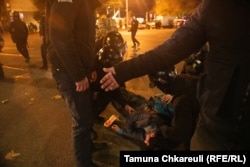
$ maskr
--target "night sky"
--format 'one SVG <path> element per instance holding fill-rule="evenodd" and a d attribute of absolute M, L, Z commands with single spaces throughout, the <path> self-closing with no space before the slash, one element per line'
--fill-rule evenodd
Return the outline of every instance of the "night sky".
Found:
<path fill-rule="evenodd" d="M 137 17 L 145 17 L 146 12 L 150 11 L 152 8 L 154 4 L 154 0 L 128 0 L 129 11 L 132 11 L 132 15 L 135 15 Z M 127 0 L 123 0 L 124 6 L 125 8 L 126 1 Z"/>

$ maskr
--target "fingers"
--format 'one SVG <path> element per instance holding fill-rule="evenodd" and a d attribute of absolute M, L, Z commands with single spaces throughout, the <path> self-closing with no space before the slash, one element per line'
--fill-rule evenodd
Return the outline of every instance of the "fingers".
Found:
<path fill-rule="evenodd" d="M 107 73 L 100 81 L 101 85 L 101 88 L 105 90 L 106 91 L 114 90 L 115 89 L 119 87 L 119 85 L 115 79 L 113 75 L 115 75 L 115 71 L 114 67 L 110 67 L 112 68 L 103 68 L 103 71 Z"/>
<path fill-rule="evenodd" d="M 76 90 L 77 92 L 81 92 L 85 91 L 88 87 L 88 85 L 78 84 L 76 86 Z"/>
<path fill-rule="evenodd" d="M 107 73 L 109 72 L 113 74 L 116 74 L 115 71 L 114 67 L 110 67 L 112 68 L 103 68 L 103 71 Z"/>
<path fill-rule="evenodd" d="M 108 72 L 100 81 L 101 85 L 102 86 L 100 87 L 106 91 L 114 90 L 115 89 L 119 87 L 119 85 L 113 76 L 111 72 Z"/>
<path fill-rule="evenodd" d="M 172 101 L 173 97 L 173 96 L 169 94 L 165 94 L 161 99 L 162 102 L 166 102 L 168 104 Z"/>
<path fill-rule="evenodd" d="M 84 91 L 89 88 L 89 82 L 86 76 L 84 79 L 78 82 L 75 82 L 76 90 L 77 92 L 81 92 Z"/>

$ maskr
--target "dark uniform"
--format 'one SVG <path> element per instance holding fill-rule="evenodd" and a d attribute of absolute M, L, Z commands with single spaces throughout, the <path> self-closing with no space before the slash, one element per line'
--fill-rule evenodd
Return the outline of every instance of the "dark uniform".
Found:
<path fill-rule="evenodd" d="M 41 49 L 42 65 L 40 68 L 41 69 L 46 69 L 44 70 L 48 69 L 47 57 L 46 42 L 45 24 L 45 17 L 43 14 L 42 17 L 40 21 L 39 30 L 39 34 L 42 39 L 42 43 L 40 49 Z"/>
<path fill-rule="evenodd" d="M 4 35 L 0 32 L 0 52 L 2 52 L 2 48 L 4 47 L 5 42 L 2 36 Z"/>
<path fill-rule="evenodd" d="M 15 11 L 14 13 L 13 11 L 13 20 L 10 24 L 9 29 L 10 35 L 11 33 L 11 38 L 14 43 L 16 43 L 17 50 L 18 50 L 20 54 L 24 57 L 26 62 L 29 62 L 30 58 L 29 53 L 27 47 L 28 29 L 26 25 L 20 18 L 20 17 L 19 13 Z"/>
<path fill-rule="evenodd" d="M 250 135 L 249 131 L 250 123 L 249 93 L 250 77 L 250 60 L 249 53 L 250 47 L 249 43 L 250 35 L 249 31 L 250 27 L 250 9 L 250 1 L 244 0 L 225 0 L 221 1 L 215 0 L 203 0 L 188 22 L 173 33 L 172 37 L 160 46 L 142 55 L 128 61 L 115 66 L 116 75 L 116 79 L 120 84 L 130 79 L 161 70 L 171 66 L 183 60 L 200 48 L 208 41 L 209 47 L 209 53 L 204 63 L 204 72 L 200 75 L 200 79 L 198 83 L 198 98 L 201 105 L 200 120 L 199 124 L 194 135 L 195 144 L 192 149 L 205 150 L 221 150 L 250 149 Z M 232 18 L 236 18 L 232 23 Z"/>
<path fill-rule="evenodd" d="M 48 37 L 48 53 L 49 59 L 52 65 L 52 73 L 58 88 L 68 107 L 71 113 L 72 119 L 72 132 L 74 151 L 77 163 L 77 167 L 90 167 L 95 166 L 92 162 L 92 149 L 91 130 L 93 126 L 93 116 L 92 95 L 91 91 L 88 87 L 83 89 L 76 90 L 78 84 L 83 82 L 86 86 L 86 82 L 89 83 L 88 79 L 86 79 L 94 69 L 95 49 L 95 10 L 99 3 L 97 0 L 88 1 L 78 0 L 47 0 L 47 5 Z"/>
<path fill-rule="evenodd" d="M 140 43 L 136 38 L 136 34 L 138 29 L 139 23 L 137 19 L 135 18 L 134 17 L 131 23 L 131 27 L 130 32 L 131 30 L 131 36 L 133 44 L 133 46 L 134 48 L 139 47 Z"/>

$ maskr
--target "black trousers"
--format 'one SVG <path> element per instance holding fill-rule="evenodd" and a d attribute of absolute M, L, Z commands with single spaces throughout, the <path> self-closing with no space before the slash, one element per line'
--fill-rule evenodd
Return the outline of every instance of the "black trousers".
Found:
<path fill-rule="evenodd" d="M 25 41 L 16 41 L 16 47 L 19 52 L 26 60 L 30 59 L 29 53 L 27 47 L 27 42 Z"/>

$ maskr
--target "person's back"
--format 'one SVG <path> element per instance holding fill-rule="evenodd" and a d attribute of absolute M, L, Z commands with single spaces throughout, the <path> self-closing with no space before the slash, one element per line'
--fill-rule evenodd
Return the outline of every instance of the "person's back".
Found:
<path fill-rule="evenodd" d="M 247 89 L 250 85 L 250 70 L 249 65 L 250 61 L 249 52 L 249 33 L 250 23 L 249 19 L 250 15 L 249 9 L 250 5 L 249 1 L 244 0 L 218 1 L 215 0 L 211 1 L 206 1 L 207 11 L 203 10 L 204 13 L 201 22 L 203 28 L 206 28 L 207 39 L 209 43 L 210 51 L 204 64 L 205 72 L 201 76 L 198 89 L 198 95 L 201 105 L 201 118 L 200 127 L 206 129 L 208 133 L 216 133 L 217 140 L 227 141 L 230 143 L 222 143 L 225 145 L 220 147 L 230 149 L 250 149 L 250 144 L 249 142 L 250 136 L 248 132 L 250 118 L 249 114 L 250 108 L 246 108 L 247 103 L 244 99 L 247 93 Z M 192 23 L 187 22 L 187 27 L 192 26 Z M 196 19 L 199 15 L 195 15 L 191 19 Z M 223 6 L 223 13 L 219 6 Z M 237 18 L 232 22 L 231 18 Z M 219 134 L 222 136 L 217 136 Z"/>

